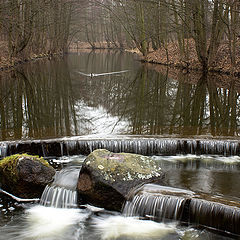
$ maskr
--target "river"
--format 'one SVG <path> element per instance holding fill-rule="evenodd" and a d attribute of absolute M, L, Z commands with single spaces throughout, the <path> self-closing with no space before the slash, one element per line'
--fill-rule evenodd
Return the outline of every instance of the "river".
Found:
<path fill-rule="evenodd" d="M 102 51 L 100 52 L 83 52 L 70 54 L 62 58 L 55 58 L 51 60 L 41 60 L 23 65 L 8 73 L 0 73 L 0 141 L 47 139 L 63 137 L 82 136 L 86 138 L 94 136 L 105 137 L 119 135 L 124 139 L 126 135 L 131 136 L 149 136 L 173 138 L 228 139 L 239 140 L 239 88 L 236 81 L 230 78 L 227 82 L 224 76 L 202 75 L 198 73 L 193 75 L 151 65 L 141 64 L 133 54 L 116 51 Z M 57 239 L 68 240 L 127 239 L 196 240 L 227 240 L 236 238 L 226 233 L 213 231 L 204 227 L 196 228 L 192 225 L 186 226 L 174 221 L 166 223 L 159 223 L 134 217 L 127 217 L 123 214 L 104 210 L 88 205 L 77 208 L 74 202 L 69 209 L 64 205 L 56 205 L 49 200 L 50 204 L 38 203 L 19 203 L 0 193 L 0 239 L 21 240 L 53 240 Z M 178 155 L 174 156 L 151 156 L 154 160 L 159 162 L 166 175 L 169 186 L 210 194 L 214 196 L 221 196 L 240 201 L 239 185 L 240 156 L 192 155 Z M 77 175 L 85 156 L 77 155 L 48 159 L 58 170 L 55 180 L 58 186 L 73 190 Z M 68 177 L 67 172 L 74 173 L 74 177 Z M 97 75 L 91 76 L 83 75 L 92 73 Z M 103 75 L 95 76 L 102 73 L 114 73 Z"/>
<path fill-rule="evenodd" d="M 63 58 L 57 58 L 50 61 L 41 60 L 23 65 L 16 70 L 0 75 L 0 140 L 41 139 L 71 136 L 98 134 L 158 135 L 176 137 L 189 137 L 193 136 L 233 138 L 239 138 L 239 87 L 236 81 L 228 76 L 205 76 L 200 73 L 188 74 L 177 71 L 162 69 L 156 71 L 156 66 L 149 66 L 141 64 L 131 53 L 117 52 L 89 52 L 68 55 Z M 90 77 L 78 73 L 96 74 L 122 71 L 127 70 L 129 71 L 117 74 Z"/>

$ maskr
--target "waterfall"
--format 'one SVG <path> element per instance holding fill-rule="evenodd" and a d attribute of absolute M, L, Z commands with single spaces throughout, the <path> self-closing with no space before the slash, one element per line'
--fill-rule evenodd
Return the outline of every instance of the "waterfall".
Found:
<path fill-rule="evenodd" d="M 73 208 L 77 206 L 77 194 L 75 190 L 73 190 L 67 189 L 63 187 L 51 186 L 46 186 L 46 187 L 41 197 L 40 204 L 47 206 L 58 208 Z"/>
<path fill-rule="evenodd" d="M 79 166 L 69 166 L 56 173 L 55 177 L 54 178 L 54 182 L 50 185 L 46 186 L 40 200 L 40 204 L 44 206 L 48 206 L 58 208 L 75 208 L 77 205 L 77 193 L 76 189 L 77 181 L 79 173 Z"/>
<path fill-rule="evenodd" d="M 0 159 L 6 157 L 7 156 L 8 148 L 8 144 L 6 142 L 2 142 L 2 144 L 0 141 Z"/>
<path fill-rule="evenodd" d="M 175 220 L 177 220 L 181 218 L 182 213 L 185 199 L 180 197 L 160 196 L 140 195 L 136 195 L 132 201 L 133 202 L 127 202 L 124 209 L 124 214 L 127 216 L 141 216 L 141 217 L 153 220 L 160 222 L 165 222 L 170 219 Z"/>
<path fill-rule="evenodd" d="M 65 155 L 87 155 L 91 152 L 96 149 L 104 148 L 113 152 L 125 152 L 134 153 L 151 156 L 152 155 L 166 155 L 189 154 L 201 155 L 202 154 L 216 155 L 229 156 L 240 155 L 240 145 L 238 140 L 222 140 L 184 139 L 176 139 L 140 136 L 116 136 L 116 137 L 96 138 L 96 139 L 77 137 L 59 139 L 45 140 L 22 141 L 16 142 L 4 142 L 0 143 L 0 156 L 1 158 L 5 156 L 21 152 L 27 152 L 30 154 L 35 154 L 46 157 L 53 156 L 59 157 Z"/>
<path fill-rule="evenodd" d="M 184 208 L 187 200 L 193 193 L 190 191 L 163 186 L 160 186 L 152 184 L 147 184 L 135 190 L 130 194 L 129 199 L 125 204 L 123 210 L 123 214 L 127 216 L 138 216 L 160 222 L 166 222 L 169 220 L 181 220 L 183 217 Z"/>
<path fill-rule="evenodd" d="M 239 203 L 237 206 L 233 206 L 236 204 L 231 205 L 231 201 L 222 203 L 217 202 L 213 202 L 202 199 L 191 199 L 191 201 L 189 205 L 189 222 L 198 226 L 209 226 L 216 229 L 223 230 L 240 235 L 240 212 Z"/>
<path fill-rule="evenodd" d="M 130 194 L 128 200 L 123 208 L 123 213 L 127 216 L 137 216 L 146 219 L 151 219 L 160 222 L 166 222 L 170 219 L 176 220 L 196 226 L 203 226 L 233 234 L 240 235 L 240 205 L 239 201 L 218 196 L 211 196 L 204 194 L 196 193 L 180 189 L 151 184 L 147 184 L 135 190 Z"/>

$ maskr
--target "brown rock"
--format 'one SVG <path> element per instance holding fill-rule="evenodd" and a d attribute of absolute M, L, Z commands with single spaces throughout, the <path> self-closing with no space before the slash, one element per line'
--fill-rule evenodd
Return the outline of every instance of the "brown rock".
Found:
<path fill-rule="evenodd" d="M 78 184 L 78 192 L 80 201 L 88 203 L 111 210 L 121 210 L 123 204 L 130 190 L 139 185 L 147 182 L 162 181 L 163 175 L 162 171 L 155 161 L 148 157 L 140 155 L 127 153 L 113 153 L 104 149 L 99 149 L 94 151 L 87 157 L 82 166 L 79 177 Z"/>
<path fill-rule="evenodd" d="M 35 156 L 31 156 L 26 154 L 18 154 L 7 157 L 0 161 L 0 187 L 18 197 L 25 198 L 31 198 L 40 197 L 46 185 L 52 181 L 55 174 L 55 170 L 42 158 L 39 158 Z"/>

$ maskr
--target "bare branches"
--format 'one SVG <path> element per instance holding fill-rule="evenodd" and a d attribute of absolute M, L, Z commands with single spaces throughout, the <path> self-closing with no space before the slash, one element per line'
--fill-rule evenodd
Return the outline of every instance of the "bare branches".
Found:
<path fill-rule="evenodd" d="M 42 53 L 64 51 L 67 46 L 68 39 L 70 32 L 71 17 L 75 9 L 73 6 L 84 1 L 70 0 L 39 0 L 35 1 L 31 0 L 24 0 L 20 1 L 12 0 L 0 2 L 0 11 L 1 35 L 8 40 L 8 49 L 10 58 L 18 57 L 24 57 L 25 55 Z"/>

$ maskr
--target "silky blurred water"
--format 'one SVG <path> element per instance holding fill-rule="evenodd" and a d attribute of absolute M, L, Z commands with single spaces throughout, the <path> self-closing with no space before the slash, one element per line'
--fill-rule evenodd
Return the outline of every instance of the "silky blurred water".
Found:
<path fill-rule="evenodd" d="M 121 213 L 113 212 L 87 205 L 82 206 L 79 208 L 64 208 L 48 207 L 37 204 L 23 204 L 17 203 L 0 193 L 0 239 L 19 240 L 70 240 L 108 240 L 112 239 L 123 240 L 140 240 L 144 239 L 153 240 L 157 239 L 166 240 L 203 240 L 207 239 L 214 240 L 226 240 L 235 238 L 228 235 L 224 236 L 223 233 L 215 233 L 203 228 L 199 229 L 183 226 L 176 222 L 171 222 L 167 224 L 161 223 L 130 217 L 125 217 Z M 233 157 L 228 160 L 227 158 L 214 156 L 202 156 L 189 155 L 185 156 L 170 156 L 166 157 L 152 156 L 166 171 L 166 179 L 168 179 L 170 184 L 185 189 L 199 190 L 204 190 L 211 193 L 239 197 L 232 186 L 232 181 L 226 181 L 231 174 L 235 175 L 235 181 L 240 182 L 237 176 L 240 161 L 239 157 Z M 59 186 L 72 187 L 76 179 L 70 177 L 65 185 L 62 177 L 68 175 L 70 169 L 75 170 L 79 168 L 86 157 L 82 156 L 65 157 L 57 159 L 52 159 L 51 162 L 58 163 L 60 172 L 64 175 L 58 174 L 55 181 Z M 212 177 L 205 177 L 202 182 L 203 174 L 200 172 L 210 172 Z M 217 173 L 221 173 L 226 179 L 219 180 Z M 226 189 L 233 189 L 228 195 L 230 190 Z M 190 183 L 192 178 L 192 186 Z"/>

